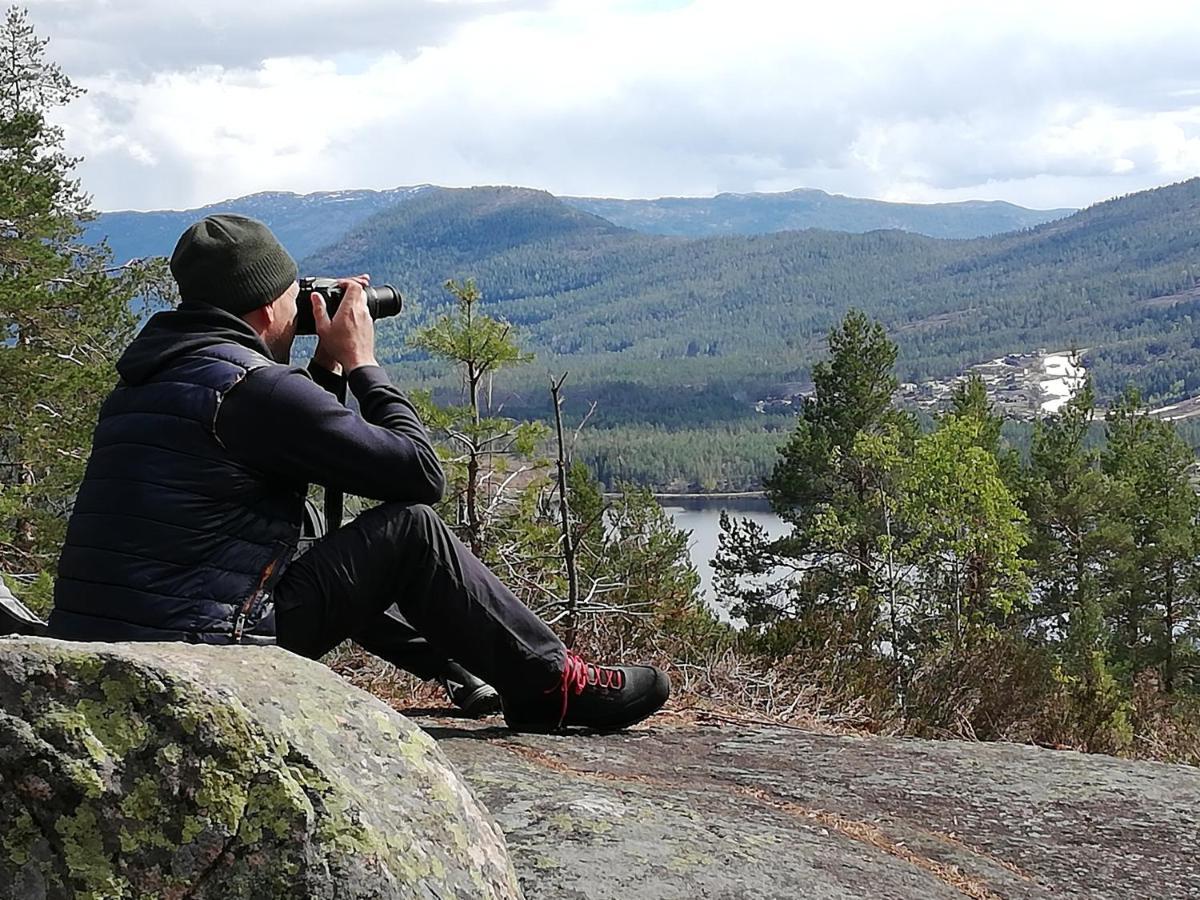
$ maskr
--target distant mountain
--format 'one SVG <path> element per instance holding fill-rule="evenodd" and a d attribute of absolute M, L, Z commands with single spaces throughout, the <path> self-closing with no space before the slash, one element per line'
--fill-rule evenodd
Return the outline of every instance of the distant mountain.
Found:
<path fill-rule="evenodd" d="M 217 212 L 234 212 L 266 221 L 294 256 L 303 256 L 342 237 L 347 231 L 381 210 L 419 195 L 431 187 L 423 185 L 383 191 L 360 190 L 325 192 L 302 195 L 285 192 L 264 192 L 184 211 L 120 211 L 104 213 L 87 225 L 84 236 L 91 244 L 107 238 L 117 261 L 148 256 L 169 256 L 182 231 L 200 218 Z"/>
<path fill-rule="evenodd" d="M 404 330 L 447 300 L 439 285 L 448 277 L 476 276 L 493 311 L 513 321 L 544 369 L 571 369 L 573 382 L 605 401 L 607 420 L 712 423 L 745 414 L 752 399 L 803 377 L 822 349 L 824 334 L 851 306 L 882 320 L 901 346 L 900 373 L 907 381 L 942 375 L 1013 351 L 1086 347 L 1102 393 L 1112 394 L 1133 378 L 1153 397 L 1169 397 L 1200 389 L 1200 192 L 1200 179 L 1107 202 L 1027 231 L 953 242 L 890 230 L 853 234 L 814 230 L 763 235 L 692 239 L 641 234 L 580 211 L 544 192 L 501 187 L 429 191 L 368 218 L 339 241 L 305 260 L 307 270 L 333 272 L 369 271 L 400 286 L 424 311 L 380 328 L 380 347 L 391 360 L 426 370 L 403 342 Z"/>
<path fill-rule="evenodd" d="M 686 236 L 751 235 L 812 228 L 858 233 L 882 229 L 895 229 L 934 237 L 951 238 L 971 238 L 1025 229 L 1072 214 L 1074 209 L 1034 210 L 999 201 L 974 201 L 928 204 L 896 203 L 834 195 L 819 190 L 801 189 L 782 193 L 725 193 L 709 198 L 668 197 L 651 200 L 626 200 L 584 197 L 562 197 L 567 204 L 602 217 L 618 225 L 646 233 Z"/>
<path fill-rule="evenodd" d="M 605 219 L 618 226 L 650 234 L 689 236 L 747 235 L 813 228 L 859 233 L 878 229 L 896 229 L 935 237 L 966 238 L 1022 229 L 1071 214 L 1072 210 L 1030 210 L 1007 203 L 974 201 L 948 204 L 902 204 L 843 197 L 812 189 L 775 194 L 722 194 L 712 198 L 664 198 L 656 200 L 623 200 L 592 198 L 560 198 L 567 206 Z M 439 195 L 452 190 L 428 184 L 381 191 L 353 190 L 298 195 L 286 192 L 263 192 L 189 210 L 105 212 L 86 227 L 85 238 L 93 244 L 106 237 L 118 261 L 149 255 L 169 255 L 181 231 L 201 217 L 218 212 L 236 212 L 266 221 L 297 259 L 338 241 L 353 228 L 380 211 L 422 195 Z"/>

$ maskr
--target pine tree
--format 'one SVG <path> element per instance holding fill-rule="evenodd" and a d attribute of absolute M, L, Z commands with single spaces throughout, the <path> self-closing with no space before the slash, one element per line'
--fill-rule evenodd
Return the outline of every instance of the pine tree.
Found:
<path fill-rule="evenodd" d="M 487 481 L 505 469 L 509 454 L 530 453 L 546 429 L 538 424 L 490 415 L 490 384 L 495 371 L 529 362 L 533 357 L 517 347 L 510 324 L 481 313 L 478 308 L 482 295 L 472 278 L 463 282 L 449 281 L 444 285 L 456 300 L 456 310 L 415 333 L 410 342 L 435 358 L 453 363 L 461 376 L 466 405 L 439 410 L 429 405 L 421 411 L 431 428 L 444 432 L 461 454 L 452 460 L 451 481 L 458 489 L 456 495 L 464 537 L 475 555 L 483 557 L 487 523 Z"/>
<path fill-rule="evenodd" d="M 1019 481 L 1020 465 L 1019 455 L 1014 449 L 1006 445 L 1002 438 L 1003 417 L 997 414 L 989 398 L 986 384 L 978 373 L 971 373 L 967 378 L 956 385 L 952 394 L 951 407 L 947 416 L 976 423 L 978 437 L 977 446 L 991 454 L 997 462 L 1001 476 L 1009 487 L 1015 487 Z"/>
<path fill-rule="evenodd" d="M 948 415 L 934 432 L 918 439 L 912 455 L 903 493 L 904 524 L 909 537 L 905 555 L 912 559 L 917 593 L 924 601 L 914 618 L 925 625 L 915 629 L 927 645 L 949 644 L 957 650 L 964 647 L 977 635 L 1000 627 L 1014 608 L 1027 602 L 1029 586 L 1020 552 L 1027 539 L 1024 527 L 1026 517 L 1004 482 L 988 436 L 982 432 L 986 424 L 971 416 Z"/>
<path fill-rule="evenodd" d="M 601 561 L 600 570 L 611 584 L 619 586 L 604 597 L 616 615 L 594 617 L 596 636 L 610 652 L 629 646 L 652 646 L 661 638 L 692 638 L 702 642 L 706 632 L 718 629 L 715 618 L 699 598 L 699 577 L 689 555 L 690 531 L 677 527 L 648 488 L 622 484 L 618 495 L 607 505 L 606 527 L 596 553 Z"/>
<path fill-rule="evenodd" d="M 831 464 L 836 454 L 849 452 L 858 433 L 897 416 L 890 403 L 897 386 L 894 370 L 897 350 L 879 322 L 871 322 L 863 313 L 852 310 L 828 336 L 829 359 L 818 362 L 813 368 L 813 394 L 804 399 L 792 437 L 781 452 L 781 458 L 764 486 L 775 511 L 786 520 L 802 526 L 821 503 L 828 503 L 846 490 L 858 492 L 856 485 L 847 485 Z"/>
<path fill-rule="evenodd" d="M 1182 658 L 1190 661 L 1195 655 L 1195 640 L 1200 619 L 1200 499 L 1191 480 L 1196 458 L 1170 423 L 1146 415 L 1138 391 L 1129 388 L 1110 409 L 1107 422 L 1108 441 L 1102 457 L 1103 470 L 1116 483 L 1123 542 L 1111 568 L 1111 586 L 1114 596 L 1114 648 L 1131 678 L 1148 667 L 1157 670 L 1163 689 L 1169 693 L 1176 689 Z"/>
<path fill-rule="evenodd" d="M 13 6 L 0 23 L 0 387 L 0 569 L 21 573 L 46 572 L 57 553 L 70 503 L 80 480 L 100 402 L 115 382 L 113 362 L 137 323 L 129 303 L 163 276 L 161 266 L 137 262 L 113 268 L 106 248 L 80 245 L 80 224 L 91 216 L 89 199 L 71 173 L 78 161 L 63 154 L 61 130 L 47 122 L 47 113 L 82 93 L 44 53 L 48 41 L 37 37 L 24 12 Z"/>
<path fill-rule="evenodd" d="M 586 541 L 597 542 L 602 541 L 604 534 L 604 516 L 606 505 L 600 484 L 583 462 L 575 459 L 568 470 L 567 479 L 571 513 L 574 521 L 574 536 L 577 544 L 582 544 Z"/>
<path fill-rule="evenodd" d="M 1058 641 L 1078 614 L 1101 602 L 1103 590 L 1101 571 L 1111 550 L 1110 489 L 1106 476 L 1099 470 L 1099 454 L 1085 445 L 1094 416 L 1095 396 L 1091 380 L 1056 413 L 1035 423 L 1028 468 L 1023 476 L 1022 492 L 1023 506 L 1030 518 L 1031 540 L 1026 553 L 1032 564 L 1038 602 L 1032 611 L 1031 628 L 1045 640 Z"/>
<path fill-rule="evenodd" d="M 788 536 L 771 542 L 754 524 L 725 519 L 717 560 L 718 586 L 734 613 L 762 626 L 783 618 L 802 619 L 815 613 L 827 621 L 837 618 L 862 656 L 874 655 L 877 647 L 880 604 L 887 598 L 879 593 L 880 541 L 888 532 L 878 486 L 889 478 L 875 454 L 863 454 L 862 436 L 890 432 L 901 453 L 910 446 L 918 429 L 911 415 L 894 409 L 890 403 L 897 384 L 893 370 L 897 350 L 881 327 L 859 312 L 850 312 L 828 336 L 830 357 L 813 368 L 814 393 L 803 400 L 795 428 L 764 487 L 774 510 L 794 527 Z M 782 578 L 771 578 L 771 572 L 786 572 Z"/>
<path fill-rule="evenodd" d="M 1128 738 L 1127 705 L 1115 672 L 1108 614 L 1110 599 L 1108 574 L 1116 561 L 1119 543 L 1119 525 L 1115 515 L 1115 495 L 1111 479 L 1099 467 L 1099 453 L 1086 445 L 1095 410 L 1095 394 L 1091 379 L 1056 413 L 1035 423 L 1029 462 L 1021 481 L 1022 505 L 1029 517 L 1030 540 L 1025 551 L 1034 587 L 1031 604 L 1021 622 L 1023 632 L 1052 652 L 1058 680 L 1065 691 L 1065 713 L 1072 735 L 1086 747 L 1120 747 Z"/>

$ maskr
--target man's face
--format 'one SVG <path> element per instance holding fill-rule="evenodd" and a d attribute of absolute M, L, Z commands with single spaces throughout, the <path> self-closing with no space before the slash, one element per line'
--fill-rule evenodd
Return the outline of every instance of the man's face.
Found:
<path fill-rule="evenodd" d="M 294 282 L 287 290 L 270 305 L 271 323 L 262 337 L 276 362 L 285 363 L 290 362 L 290 353 L 296 331 L 297 299 L 300 287 Z"/>

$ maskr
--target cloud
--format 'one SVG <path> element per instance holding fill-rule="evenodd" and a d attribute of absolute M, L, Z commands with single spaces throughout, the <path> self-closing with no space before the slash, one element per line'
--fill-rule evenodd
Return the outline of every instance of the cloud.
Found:
<path fill-rule="evenodd" d="M 291 0 L 212 0 L 191 4 L 164 3 L 159 0 L 122 0 L 118 3 L 93 0 L 35 0 L 29 5 L 31 20 L 54 39 L 55 57 L 77 78 L 116 72 L 137 78 L 163 71 L 186 71 L 199 67 L 254 68 L 271 58 L 303 56 L 338 59 L 352 70 L 359 59 L 387 51 L 409 56 L 423 47 L 441 43 L 463 23 L 498 12 L 545 7 L 546 0 Z"/>
<path fill-rule="evenodd" d="M 1040 206 L 1076 205 L 1200 173 L 1200 82 L 1190 58 L 1200 38 L 1200 7 L 1145 0 L 1134 17 L 1128 7 L 1094 2 L 963 4 L 956 2 L 789 4 L 752 0 L 673 3 L 614 0 L 467 3 L 366 0 L 286 6 L 267 0 L 253 6 L 216 0 L 197 13 L 142 1 L 112 6 L 46 0 L 31 13 L 52 40 L 50 51 L 90 93 L 62 114 L 71 150 L 87 158 L 80 172 L 101 208 L 192 206 L 262 189 L 313 190 L 432 182 L 453 185 L 512 182 L 572 194 L 647 196 L 816 187 L 853 194 L 917 200 L 996 198 Z M 86 42 L 91 63 L 76 70 L 69 60 Z"/>

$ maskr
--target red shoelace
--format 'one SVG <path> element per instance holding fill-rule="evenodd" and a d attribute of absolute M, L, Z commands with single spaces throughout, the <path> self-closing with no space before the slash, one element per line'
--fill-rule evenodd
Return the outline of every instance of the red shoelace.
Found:
<path fill-rule="evenodd" d="M 603 667 L 587 662 L 576 653 L 568 651 L 565 659 L 562 685 L 558 688 L 562 694 L 562 704 L 560 721 L 565 718 L 569 697 L 572 693 L 579 696 L 590 683 L 607 690 L 622 690 L 624 683 L 624 673 L 618 669 Z"/>

